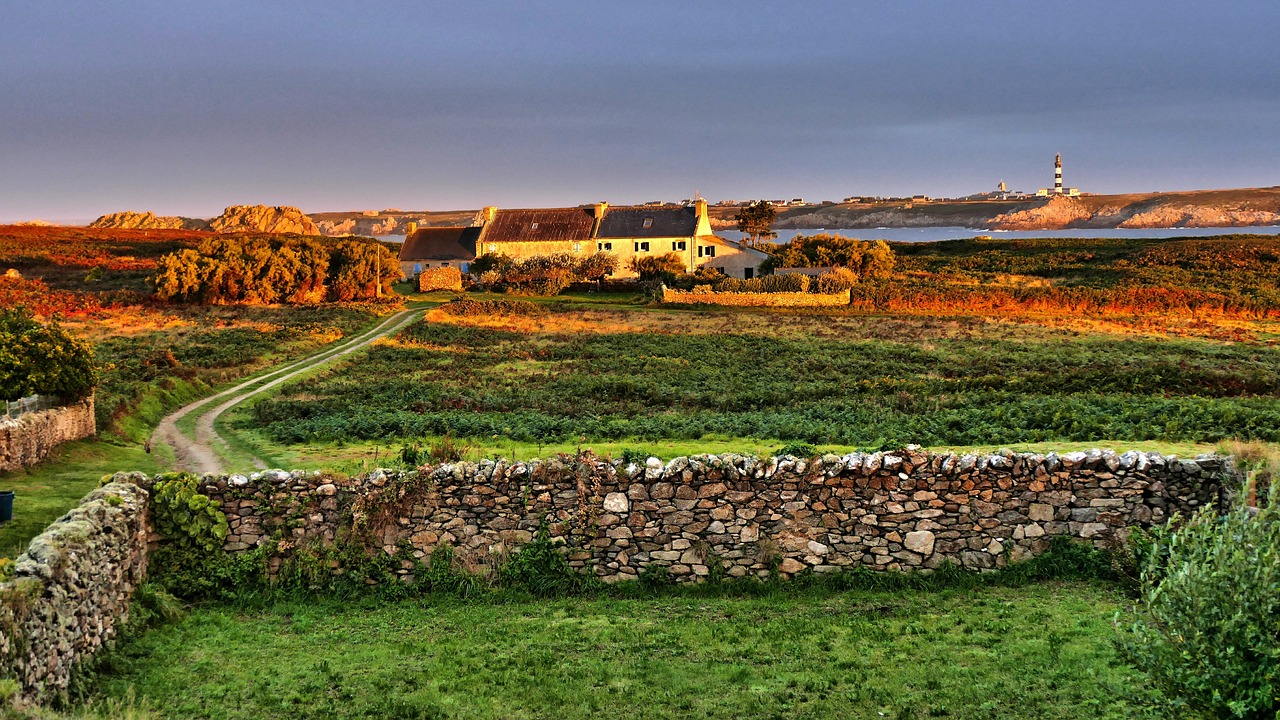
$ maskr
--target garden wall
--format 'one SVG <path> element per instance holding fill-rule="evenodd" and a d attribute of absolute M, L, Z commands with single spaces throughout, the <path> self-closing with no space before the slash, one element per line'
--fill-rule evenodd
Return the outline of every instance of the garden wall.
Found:
<path fill-rule="evenodd" d="M 281 536 L 287 547 L 345 538 L 393 553 L 402 548 L 421 560 L 444 542 L 454 547 L 458 558 L 469 567 L 492 566 L 533 537 L 544 517 L 552 536 L 564 540 L 571 565 L 612 581 L 633 577 L 655 565 L 684 581 L 721 573 L 728 576 L 767 575 L 774 566 L 786 576 L 807 569 L 824 573 L 855 567 L 889 570 L 936 567 L 946 560 L 981 571 L 1046 550 L 1051 537 L 1062 536 L 1103 544 L 1124 527 L 1162 522 L 1174 512 L 1222 502 L 1224 479 L 1232 472 L 1225 459 L 1207 455 L 1190 461 L 1140 453 L 1000 454 L 983 456 L 927 453 L 910 448 L 901 452 L 826 456 L 812 461 L 790 457 L 759 459 L 737 455 L 699 456 L 627 466 L 588 455 L 524 463 L 486 460 L 406 473 L 375 472 L 359 479 L 279 471 L 205 479 L 201 490 L 220 502 L 231 526 L 225 549 L 239 553 Z M 413 561 L 406 561 L 402 574 L 412 574 Z"/>
<path fill-rule="evenodd" d="M 750 293 L 738 293 L 703 291 L 686 291 L 664 288 L 661 302 L 668 303 L 693 304 L 709 304 L 733 306 L 804 307 L 844 307 L 849 305 L 851 296 L 849 291 L 832 294 L 824 294 L 800 292 Z"/>
<path fill-rule="evenodd" d="M 17 559 L 12 579 L 0 584 L 0 679 L 17 679 L 22 700 L 44 702 L 65 696 L 74 669 L 116 635 L 118 627 L 127 621 L 132 594 L 146 574 L 148 527 L 148 492 L 129 482 L 112 482 L 86 496 L 79 506 L 67 513 L 30 542 L 27 551 Z"/>
<path fill-rule="evenodd" d="M 74 404 L 27 414 L 14 419 L 0 418 L 0 472 L 18 469 L 32 465 L 45 458 L 54 448 L 63 443 L 91 436 L 95 433 L 94 400 L 90 397 Z"/>

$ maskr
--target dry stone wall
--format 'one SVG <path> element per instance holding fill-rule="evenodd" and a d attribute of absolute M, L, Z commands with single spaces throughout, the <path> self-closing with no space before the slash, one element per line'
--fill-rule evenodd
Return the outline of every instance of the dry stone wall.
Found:
<path fill-rule="evenodd" d="M 12 579 L 0 584 L 0 678 L 17 680 L 21 699 L 45 703 L 66 695 L 73 672 L 82 662 L 110 641 L 127 618 L 133 593 L 145 576 L 147 559 L 149 492 L 131 482 L 112 482 L 86 496 L 79 506 L 60 518 L 30 542 L 26 552 L 17 559 Z"/>
<path fill-rule="evenodd" d="M 899 452 L 758 459 L 740 455 L 700 456 L 626 465 L 588 455 L 527 462 L 487 461 L 451 464 L 408 473 L 376 472 L 358 479 L 285 471 L 203 478 L 202 490 L 220 503 L 231 526 L 225 549 L 238 553 L 282 539 L 278 555 L 302 544 L 353 540 L 392 553 L 405 548 L 420 560 L 445 543 L 470 567 L 492 566 L 532 538 L 543 521 L 564 544 L 571 565 L 610 581 L 633 578 L 650 567 L 661 567 L 681 581 L 709 575 L 763 576 L 775 570 L 787 575 L 809 569 L 822 573 L 857 567 L 885 570 L 934 568 L 947 561 L 975 570 L 995 568 L 1045 550 L 1053 537 L 1064 536 L 1103 545 L 1126 528 L 1164 522 L 1174 512 L 1220 503 L 1232 472 L 1229 462 L 1215 455 L 1186 460 L 1152 454 L 1101 451 L 1042 455 L 1004 453 L 992 455 L 930 454 L 911 447 Z M 402 574 L 411 575 L 413 562 L 406 562 Z"/>
<path fill-rule="evenodd" d="M 420 292 L 427 292 L 437 290 L 447 290 L 462 291 L 462 276 L 459 268 L 445 267 L 443 268 L 429 268 L 421 270 L 418 275 L 418 288 Z"/>
<path fill-rule="evenodd" d="M 63 443 L 95 435 L 94 401 L 91 397 L 74 404 L 27 414 L 14 419 L 6 418 L 0 419 L 0 472 L 15 470 L 35 464 L 46 457 L 54 448 Z"/>

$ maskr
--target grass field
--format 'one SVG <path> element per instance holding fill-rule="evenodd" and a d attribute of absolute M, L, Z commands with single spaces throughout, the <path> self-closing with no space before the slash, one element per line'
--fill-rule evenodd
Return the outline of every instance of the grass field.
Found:
<path fill-rule="evenodd" d="M 754 447 L 791 441 L 843 447 L 960 446 L 1029 443 L 1163 442 L 1210 444 L 1228 438 L 1280 441 L 1280 352 L 1266 344 L 1081 331 L 971 317 L 887 317 L 883 316 L 560 308 L 549 307 L 535 316 L 450 316 L 438 310 L 361 358 L 294 384 L 278 398 L 258 403 L 234 424 L 283 445 L 341 441 L 382 441 L 449 434 L 497 447 L 512 443 L 548 445 L 745 439 Z"/>
<path fill-rule="evenodd" d="M 1124 718 L 1143 679 L 1117 661 L 1110 644 L 1110 621 L 1123 599 L 1105 585 L 1045 584 L 1026 587 L 913 593 L 799 593 L 750 598 L 675 597 L 645 600 L 433 601 L 390 604 L 286 603 L 259 610 L 224 607 L 195 609 L 184 621 L 150 632 L 126 645 L 99 678 L 103 695 L 123 699 L 131 693 L 165 717 L 250 718 L 689 718 L 934 718 Z"/>

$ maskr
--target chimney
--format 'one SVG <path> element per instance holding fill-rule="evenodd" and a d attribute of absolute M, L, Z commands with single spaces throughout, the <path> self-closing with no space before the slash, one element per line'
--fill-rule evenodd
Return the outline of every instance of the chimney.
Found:
<path fill-rule="evenodd" d="M 482 218 L 482 223 L 487 224 L 494 220 L 496 214 L 497 208 L 496 206 L 485 206 L 481 212 Z"/>
<path fill-rule="evenodd" d="M 708 209 L 708 204 L 706 200 L 701 198 L 695 200 L 696 215 L 699 219 L 707 217 Z"/>
<path fill-rule="evenodd" d="M 417 228 L 417 222 L 411 221 L 406 224 L 405 233 L 406 237 L 412 236 L 416 232 Z"/>
<path fill-rule="evenodd" d="M 594 204 L 593 211 L 593 216 L 598 220 L 603 218 L 608 209 L 608 203 L 603 201 Z"/>

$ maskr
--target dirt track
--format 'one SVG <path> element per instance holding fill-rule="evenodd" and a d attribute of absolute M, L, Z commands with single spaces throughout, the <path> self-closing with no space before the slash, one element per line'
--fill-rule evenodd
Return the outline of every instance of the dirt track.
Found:
<path fill-rule="evenodd" d="M 164 443 L 173 448 L 178 469 L 191 472 L 220 474 L 232 470 L 249 470 L 249 468 L 225 468 L 214 443 L 225 444 L 225 440 L 218 435 L 214 424 L 222 413 L 249 398 L 263 392 L 330 361 L 347 355 L 363 348 L 380 338 L 397 331 L 416 319 L 423 311 L 416 309 L 402 311 L 390 316 L 373 328 L 355 337 L 326 348 L 306 358 L 294 362 L 187 405 L 168 415 L 159 423 L 151 438 L 152 445 Z M 181 431 L 176 424 L 180 419 L 197 412 L 194 439 Z M 265 469 L 265 463 L 255 457 L 252 461 L 255 469 Z"/>

